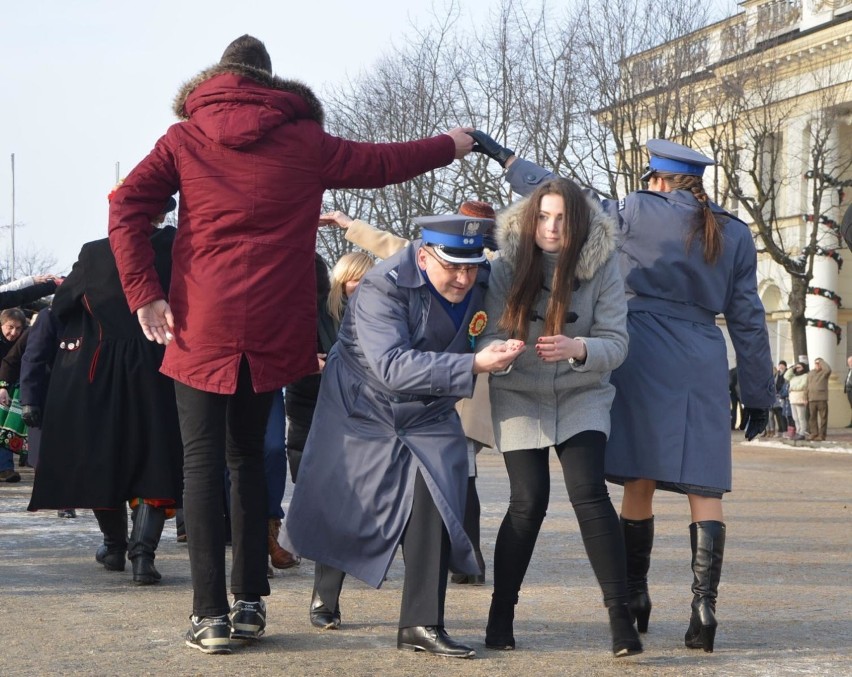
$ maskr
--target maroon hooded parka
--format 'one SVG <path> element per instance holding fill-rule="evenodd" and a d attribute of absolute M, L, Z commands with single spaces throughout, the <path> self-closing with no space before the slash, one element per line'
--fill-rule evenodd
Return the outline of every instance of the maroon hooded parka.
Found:
<path fill-rule="evenodd" d="M 184 86 L 175 101 L 175 112 L 185 120 L 170 127 L 149 155 L 137 165 L 111 199 L 109 237 L 131 311 L 155 300 L 167 298 L 175 318 L 175 338 L 167 347 L 161 372 L 199 390 L 223 394 L 235 393 L 240 356 L 248 357 L 255 392 L 271 391 L 317 370 L 314 243 L 325 189 L 378 187 L 399 182 L 453 161 L 456 147 L 448 135 L 406 143 L 380 144 L 351 142 L 324 133 L 322 107 L 308 87 L 249 67 L 230 64 L 210 67 Z M 170 291 L 162 289 L 154 269 L 149 225 L 169 196 L 180 191 L 179 225 L 173 251 L 173 271 Z"/>

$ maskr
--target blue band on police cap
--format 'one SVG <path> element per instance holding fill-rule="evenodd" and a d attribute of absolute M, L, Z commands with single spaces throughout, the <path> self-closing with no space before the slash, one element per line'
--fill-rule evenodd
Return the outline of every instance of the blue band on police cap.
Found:
<path fill-rule="evenodd" d="M 427 229 L 421 229 L 421 236 L 424 242 L 431 244 L 443 245 L 448 247 L 466 249 L 481 249 L 483 246 L 483 235 L 453 235 Z"/>
<path fill-rule="evenodd" d="M 705 165 L 698 165 L 662 157 L 651 155 L 649 162 L 649 166 L 651 170 L 679 174 L 685 174 L 697 176 L 703 176 Z"/>

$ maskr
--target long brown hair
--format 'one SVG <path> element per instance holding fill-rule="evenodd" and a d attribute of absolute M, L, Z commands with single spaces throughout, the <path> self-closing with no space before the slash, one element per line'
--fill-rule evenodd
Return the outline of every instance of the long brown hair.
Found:
<path fill-rule="evenodd" d="M 542 184 L 528 199 L 519 216 L 519 244 L 514 266 L 512 283 L 504 310 L 498 325 L 513 338 L 526 340 L 537 300 L 543 288 L 550 290 L 545 319 L 544 335 L 556 335 L 561 333 L 570 306 L 575 280 L 575 273 L 581 250 L 588 237 L 591 217 L 590 208 L 580 188 L 572 181 L 562 178 L 557 178 Z M 561 196 L 565 206 L 564 234 L 563 243 L 552 280 L 544 280 L 543 252 L 535 242 L 542 197 L 550 194 Z"/>
<path fill-rule="evenodd" d="M 717 261 L 722 251 L 723 245 L 722 227 L 716 219 L 710 206 L 709 199 L 704 189 L 702 177 L 684 174 L 673 174 L 658 172 L 659 176 L 667 181 L 673 190 L 689 190 L 702 207 L 702 216 L 697 222 L 687 241 L 687 250 L 689 249 L 694 238 L 698 237 L 703 243 L 703 251 L 705 262 L 712 264 Z"/>

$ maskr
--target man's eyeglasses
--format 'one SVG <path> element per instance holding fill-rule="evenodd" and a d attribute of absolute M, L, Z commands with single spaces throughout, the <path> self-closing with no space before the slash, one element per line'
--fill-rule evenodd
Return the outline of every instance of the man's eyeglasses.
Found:
<path fill-rule="evenodd" d="M 424 249 L 431 257 L 437 261 L 442 268 L 446 271 L 455 273 L 460 272 L 468 273 L 472 271 L 476 271 L 480 268 L 480 264 L 453 264 L 445 262 L 439 257 L 428 247 L 424 247 Z"/>

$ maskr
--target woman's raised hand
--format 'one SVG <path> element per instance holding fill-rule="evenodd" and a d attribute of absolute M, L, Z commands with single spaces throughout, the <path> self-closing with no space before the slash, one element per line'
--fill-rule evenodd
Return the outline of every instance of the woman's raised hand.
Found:
<path fill-rule="evenodd" d="M 346 214 L 340 211 L 332 211 L 321 214 L 319 221 L 321 226 L 328 225 L 335 225 L 341 228 L 346 229 L 354 220 Z"/>

